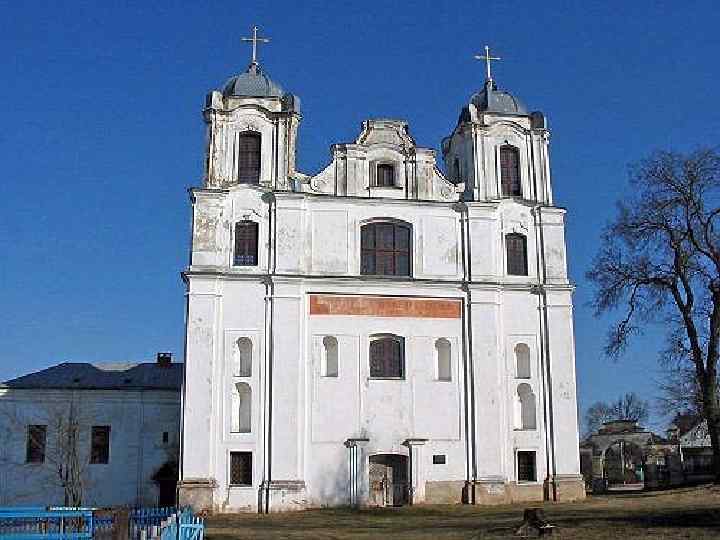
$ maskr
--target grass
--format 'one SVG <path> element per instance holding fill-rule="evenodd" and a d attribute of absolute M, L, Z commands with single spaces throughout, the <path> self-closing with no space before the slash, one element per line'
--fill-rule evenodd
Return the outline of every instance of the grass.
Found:
<path fill-rule="evenodd" d="M 558 527 L 554 537 L 589 540 L 610 538 L 625 540 L 629 538 L 660 539 L 689 539 L 720 538 L 720 487 L 701 486 L 666 491 L 595 496 L 578 503 L 509 505 L 492 507 L 450 506 L 421 506 L 353 511 L 349 509 L 322 509 L 262 516 L 255 514 L 224 514 L 210 517 L 207 522 L 206 536 L 209 540 L 239 538 L 276 539 L 296 539 L 307 538 L 315 540 L 342 538 L 368 539 L 375 538 L 410 539 L 480 539 L 513 538 L 515 529 L 521 522 L 524 507 L 543 506 L 548 521 Z"/>

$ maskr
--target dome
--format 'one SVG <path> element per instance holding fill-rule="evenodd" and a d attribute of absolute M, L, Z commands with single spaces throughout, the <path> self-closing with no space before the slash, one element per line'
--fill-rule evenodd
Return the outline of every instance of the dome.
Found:
<path fill-rule="evenodd" d="M 282 97 L 284 93 L 282 87 L 273 81 L 263 73 L 260 67 L 257 63 L 251 63 L 246 72 L 235 76 L 228 80 L 223 89 L 223 96 L 256 97 Z"/>
<path fill-rule="evenodd" d="M 528 114 L 527 110 L 522 102 L 517 98 L 508 92 L 496 89 L 497 87 L 494 81 L 487 81 L 484 88 L 480 91 L 472 96 L 471 101 L 480 111 L 511 114 L 520 114 L 524 115 Z"/>

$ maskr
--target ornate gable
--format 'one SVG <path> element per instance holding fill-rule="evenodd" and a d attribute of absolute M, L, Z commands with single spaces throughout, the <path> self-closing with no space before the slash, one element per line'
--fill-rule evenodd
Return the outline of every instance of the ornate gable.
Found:
<path fill-rule="evenodd" d="M 367 120 L 362 123 L 362 130 L 355 144 L 367 146 L 377 144 L 381 144 L 399 147 L 403 150 L 407 150 L 415 147 L 415 140 L 409 135 L 407 122 L 399 120 L 383 119 L 376 119 L 372 120 Z"/>

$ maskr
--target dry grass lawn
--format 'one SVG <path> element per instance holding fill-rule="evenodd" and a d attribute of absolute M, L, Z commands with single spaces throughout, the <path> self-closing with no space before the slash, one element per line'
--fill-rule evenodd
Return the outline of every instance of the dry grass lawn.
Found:
<path fill-rule="evenodd" d="M 354 511 L 349 509 L 327 509 L 260 516 L 256 514 L 230 514 L 214 516 L 207 520 L 206 536 L 209 540 L 239 538 L 278 539 L 296 539 L 305 538 L 317 540 L 341 538 L 369 539 L 376 538 L 409 539 L 481 539 L 514 538 L 514 529 L 521 523 L 524 505 L 489 507 L 457 506 L 422 506 Z M 558 527 L 553 537 L 589 540 L 612 538 L 623 540 L 630 538 L 661 539 L 687 539 L 720 538 L 720 487 L 702 486 L 658 492 L 617 494 L 591 497 L 582 503 L 543 504 L 548 521 Z"/>

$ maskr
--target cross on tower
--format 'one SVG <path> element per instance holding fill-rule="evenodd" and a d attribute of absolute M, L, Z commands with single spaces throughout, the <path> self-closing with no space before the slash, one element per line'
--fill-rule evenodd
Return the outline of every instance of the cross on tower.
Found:
<path fill-rule="evenodd" d="M 258 43 L 269 43 L 270 40 L 268 38 L 258 37 L 257 33 L 258 29 L 258 26 L 253 26 L 253 36 L 250 38 L 243 37 L 240 41 L 247 42 L 252 42 L 252 60 L 251 64 L 257 65 L 257 47 Z"/>
<path fill-rule="evenodd" d="M 502 59 L 499 57 L 494 57 L 490 55 L 490 51 L 489 46 L 485 45 L 485 55 L 475 55 L 474 58 L 480 60 L 484 60 L 486 63 L 486 82 L 492 81 L 491 70 L 491 61 L 500 60 Z"/>

